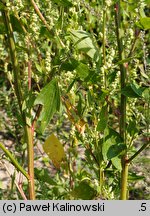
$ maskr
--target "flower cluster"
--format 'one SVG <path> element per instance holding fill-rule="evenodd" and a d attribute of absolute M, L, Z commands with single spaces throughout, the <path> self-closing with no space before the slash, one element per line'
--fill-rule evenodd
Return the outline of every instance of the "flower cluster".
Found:
<path fill-rule="evenodd" d="M 51 50 L 49 49 L 46 50 L 45 61 L 45 65 L 46 73 L 49 73 L 51 70 Z"/>
<path fill-rule="evenodd" d="M 23 0 L 12 0 L 14 1 L 9 0 L 7 1 L 6 2 L 6 6 L 8 10 L 13 11 L 16 13 L 18 13 L 18 12 L 23 10 L 24 9 L 24 5 Z"/>

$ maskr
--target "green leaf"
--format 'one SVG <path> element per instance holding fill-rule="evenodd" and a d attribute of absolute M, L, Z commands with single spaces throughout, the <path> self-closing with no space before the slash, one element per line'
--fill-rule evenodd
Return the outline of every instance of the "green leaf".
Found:
<path fill-rule="evenodd" d="M 111 146 L 112 146 L 118 143 L 121 143 L 121 138 L 119 134 L 115 131 L 111 130 L 113 129 L 107 128 L 106 128 L 104 132 L 104 136 L 105 136 L 102 148 L 102 152 L 104 160 L 105 161 L 107 161 L 109 159 L 108 156 L 108 152 Z M 108 132 L 108 136 L 107 134 Z"/>
<path fill-rule="evenodd" d="M 90 57 L 96 61 L 98 61 L 98 52 L 96 46 L 95 46 L 91 36 L 90 34 L 84 31 L 78 30 L 71 30 L 70 33 L 71 33 L 71 37 L 73 41 L 75 44 L 75 45 L 79 51 L 81 51 L 85 53 Z"/>
<path fill-rule="evenodd" d="M 36 70 L 37 68 L 38 72 L 40 72 L 41 75 L 42 73 L 42 67 L 40 65 L 35 62 Z"/>
<path fill-rule="evenodd" d="M 138 133 L 138 130 L 136 126 L 136 122 L 133 120 L 131 121 L 129 121 L 129 125 L 127 127 L 127 131 L 130 135 L 130 136 L 134 137 L 133 136 Z"/>
<path fill-rule="evenodd" d="M 113 165 L 114 165 L 117 170 L 121 171 L 122 170 L 121 159 L 120 157 L 115 157 L 111 159 Z"/>
<path fill-rule="evenodd" d="M 93 98 L 91 94 L 90 90 L 88 90 L 87 95 L 87 104 L 90 108 L 91 104 L 92 106 Z"/>
<path fill-rule="evenodd" d="M 21 114 L 17 112 L 15 114 L 16 116 L 18 125 L 23 126 L 24 128 L 25 124 L 25 123 L 23 119 L 22 118 Z"/>
<path fill-rule="evenodd" d="M 7 32 L 6 29 L 5 25 L 4 25 L 2 16 L 0 16 L 0 34 L 5 34 Z"/>
<path fill-rule="evenodd" d="M 57 185 L 57 183 L 49 176 L 49 172 L 48 169 L 39 168 L 41 169 L 35 168 L 34 170 L 36 179 L 44 183 L 47 183 L 51 185 Z"/>
<path fill-rule="evenodd" d="M 127 86 L 121 90 L 121 93 L 126 96 L 128 97 L 135 98 L 139 98 L 140 96 L 134 92 L 132 88 L 130 87 L 132 86 Z"/>
<path fill-rule="evenodd" d="M 94 188 L 91 187 L 87 181 L 83 181 L 81 182 L 80 183 L 80 184 L 74 188 L 74 189 L 71 193 L 72 196 L 76 199 L 88 200 L 92 200 L 95 196 L 96 194 L 96 190 L 95 192 Z"/>
<path fill-rule="evenodd" d="M 43 25 L 40 29 L 40 37 L 45 37 L 45 36 L 50 39 L 52 40 L 54 37 L 54 33 L 52 29 L 51 32 L 47 30 L 48 29 L 44 26 Z"/>
<path fill-rule="evenodd" d="M 121 156 L 124 152 L 126 149 L 126 145 L 122 143 L 123 141 L 119 133 L 110 128 L 106 128 L 104 131 L 104 141 L 102 145 L 102 153 L 104 160 L 104 161 L 111 160 L 113 165 L 120 171 L 121 171 L 122 167 L 121 162 Z"/>
<path fill-rule="evenodd" d="M 148 73 L 147 75 L 145 72 L 144 65 L 143 64 L 139 64 L 139 66 L 140 72 L 143 77 L 147 79 L 149 79 Z M 150 62 L 149 63 L 147 58 L 147 64 L 149 64 Z"/>
<path fill-rule="evenodd" d="M 73 5 L 70 1 L 66 0 L 54 0 L 52 1 L 60 6 L 65 7 L 72 7 Z"/>
<path fill-rule="evenodd" d="M 81 118 L 82 114 L 82 96 L 80 92 L 79 94 L 79 99 L 77 107 L 78 114 Z"/>
<path fill-rule="evenodd" d="M 122 139 L 119 133 L 112 129 L 113 128 L 107 127 L 104 132 L 104 140 L 106 140 L 110 138 L 114 139 L 116 142 L 117 143 L 122 143 L 123 140 Z"/>
<path fill-rule="evenodd" d="M 121 90 L 121 93 L 126 96 L 129 97 L 133 98 L 137 98 L 142 97 L 142 92 L 145 90 L 141 87 L 137 85 L 139 84 L 137 84 L 134 82 L 132 83 Z"/>
<path fill-rule="evenodd" d="M 149 104 L 150 102 L 150 88 L 145 88 L 145 89 L 142 94 L 142 96 Z"/>
<path fill-rule="evenodd" d="M 129 62 L 136 57 L 134 56 L 135 57 L 130 57 L 122 60 L 116 63 L 117 64 L 119 65 L 124 63 Z"/>
<path fill-rule="evenodd" d="M 41 91 L 37 97 L 34 103 L 34 105 L 40 104 L 43 105 L 43 108 L 41 113 L 40 116 L 39 120 L 41 121 L 41 132 L 45 132 L 44 131 L 49 122 L 53 116 L 53 114 L 57 111 L 59 111 L 60 107 L 60 93 L 57 81 L 55 80 L 57 79 L 54 79 L 48 83 Z"/>
<path fill-rule="evenodd" d="M 141 87 L 135 82 L 133 82 L 132 84 L 131 82 L 131 87 L 135 93 L 141 97 L 142 97 L 142 93 L 144 89 Z"/>
<path fill-rule="evenodd" d="M 66 62 L 62 63 L 60 70 L 61 69 L 62 70 L 71 71 L 75 70 L 80 63 L 80 62 L 73 58 L 70 59 Z"/>
<path fill-rule="evenodd" d="M 2 24 L 4 23 L 0 24 L 0 34 L 5 34 L 6 33 L 6 29 L 4 24 Z"/>
<path fill-rule="evenodd" d="M 33 106 L 35 99 L 35 94 L 31 91 L 29 91 L 26 95 L 25 93 L 25 98 L 22 105 L 22 110 L 26 112 L 30 112 L 30 111 Z"/>
<path fill-rule="evenodd" d="M 150 0 L 145 0 L 145 2 L 149 7 L 150 5 Z"/>
<path fill-rule="evenodd" d="M 5 3 L 0 2 L 0 10 L 7 10 L 7 7 L 3 4 Z"/>
<path fill-rule="evenodd" d="M 80 78 L 83 82 L 89 75 L 90 71 L 88 65 L 84 64 L 82 62 L 77 66 L 76 70 L 77 74 Z"/>
<path fill-rule="evenodd" d="M 116 70 L 115 72 L 114 70 L 113 72 L 108 74 L 108 80 L 111 85 L 115 80 L 117 75 L 117 74 Z"/>
<path fill-rule="evenodd" d="M 108 161 L 109 160 L 115 157 L 120 155 L 126 151 L 126 145 L 122 143 L 116 143 L 115 145 L 111 145 L 109 149 L 108 148 L 107 156 Z"/>
<path fill-rule="evenodd" d="M 144 176 L 140 176 L 135 173 L 129 173 L 128 178 L 129 182 L 130 181 L 142 180 L 146 178 Z"/>
<path fill-rule="evenodd" d="M 139 19 L 141 20 L 135 24 L 137 25 L 137 26 L 144 30 L 146 30 L 150 29 L 150 17 L 143 17 Z"/>
<path fill-rule="evenodd" d="M 100 114 L 99 119 L 100 117 L 100 119 L 97 126 L 97 131 L 102 132 L 103 132 L 107 125 L 108 118 L 107 105 L 103 106 L 101 111 Z"/>
<path fill-rule="evenodd" d="M 35 99 L 35 94 L 32 93 L 32 91 L 29 91 L 29 92 L 25 94 L 25 96 L 22 106 L 22 110 L 26 115 L 26 122 L 30 127 L 32 124 L 32 119 L 31 110 L 33 106 Z"/>
<path fill-rule="evenodd" d="M 18 18 L 13 15 L 10 15 L 10 19 L 12 24 L 13 31 L 14 31 L 24 34 L 24 31 L 18 19 Z"/>
<path fill-rule="evenodd" d="M 102 152 L 104 160 L 105 161 L 107 161 L 108 158 L 107 155 L 109 148 L 116 143 L 115 139 L 116 138 L 112 137 L 108 139 L 103 143 Z"/>
<path fill-rule="evenodd" d="M 77 80 L 76 77 L 71 83 L 68 88 L 67 91 L 68 94 Z"/>

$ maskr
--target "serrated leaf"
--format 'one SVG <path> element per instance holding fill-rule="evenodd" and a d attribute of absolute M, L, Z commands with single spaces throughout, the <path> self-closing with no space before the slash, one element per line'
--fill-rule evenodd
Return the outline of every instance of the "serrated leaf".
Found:
<path fill-rule="evenodd" d="M 53 134 L 51 134 L 46 140 L 44 144 L 43 145 L 44 152 L 47 154 L 52 161 L 54 165 L 56 168 L 60 168 L 61 163 L 64 158 L 65 160 L 65 153 L 62 145 L 55 135 Z"/>
<path fill-rule="evenodd" d="M 60 107 L 60 94 L 58 84 L 56 80 L 54 79 L 48 83 L 41 91 L 35 100 L 34 105 L 40 104 L 43 105 L 43 108 L 41 113 L 39 119 L 41 122 L 41 126 L 40 128 L 43 133 L 45 129 L 51 119 L 56 111 L 59 111 Z"/>
<path fill-rule="evenodd" d="M 98 61 L 98 54 L 97 49 L 93 42 L 92 38 L 90 34 L 84 31 L 78 30 L 71 30 L 70 33 L 71 33 L 71 37 L 74 43 L 78 50 L 82 51 L 88 55 L 90 57 L 96 61 Z"/>

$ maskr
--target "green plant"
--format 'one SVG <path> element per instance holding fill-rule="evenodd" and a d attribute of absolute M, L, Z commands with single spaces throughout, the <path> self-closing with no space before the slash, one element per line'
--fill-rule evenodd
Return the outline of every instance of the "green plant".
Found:
<path fill-rule="evenodd" d="M 22 198 L 36 199 L 93 199 L 97 197 L 108 199 L 128 199 L 128 181 L 129 177 L 128 168 L 132 161 L 145 149 L 149 146 L 149 108 L 150 104 L 149 89 L 149 57 L 147 53 L 149 48 L 149 41 L 148 32 L 150 27 L 148 23 L 149 17 L 148 1 L 141 0 L 138 4 L 133 1 L 98 1 L 100 0 L 74 2 L 70 0 L 57 1 L 21 0 L 10 1 L 0 0 L 0 7 L 1 12 L 0 17 L 1 64 L 1 69 L 0 83 L 2 99 L 2 109 L 6 111 L 8 116 L 13 117 L 14 124 L 1 126 L 8 129 L 16 142 L 13 154 L 1 142 L 0 147 L 13 165 L 27 178 L 28 183 L 24 182 L 20 191 Z M 50 156 L 49 160 L 42 155 L 44 169 L 35 168 L 33 163 L 39 160 L 34 153 L 34 148 L 39 141 L 45 141 L 49 147 L 43 149 Z M 135 150 L 134 145 L 140 136 L 146 139 L 142 146 Z M 52 178 L 49 167 L 53 162 L 56 172 Z M 21 156 L 16 159 L 14 156 L 16 152 Z M 82 195 L 80 192 L 82 187 L 85 191 Z M 61 153 L 65 148 L 65 155 Z M 66 143 L 65 147 L 60 143 Z M 51 134 L 52 139 L 48 138 Z"/>

